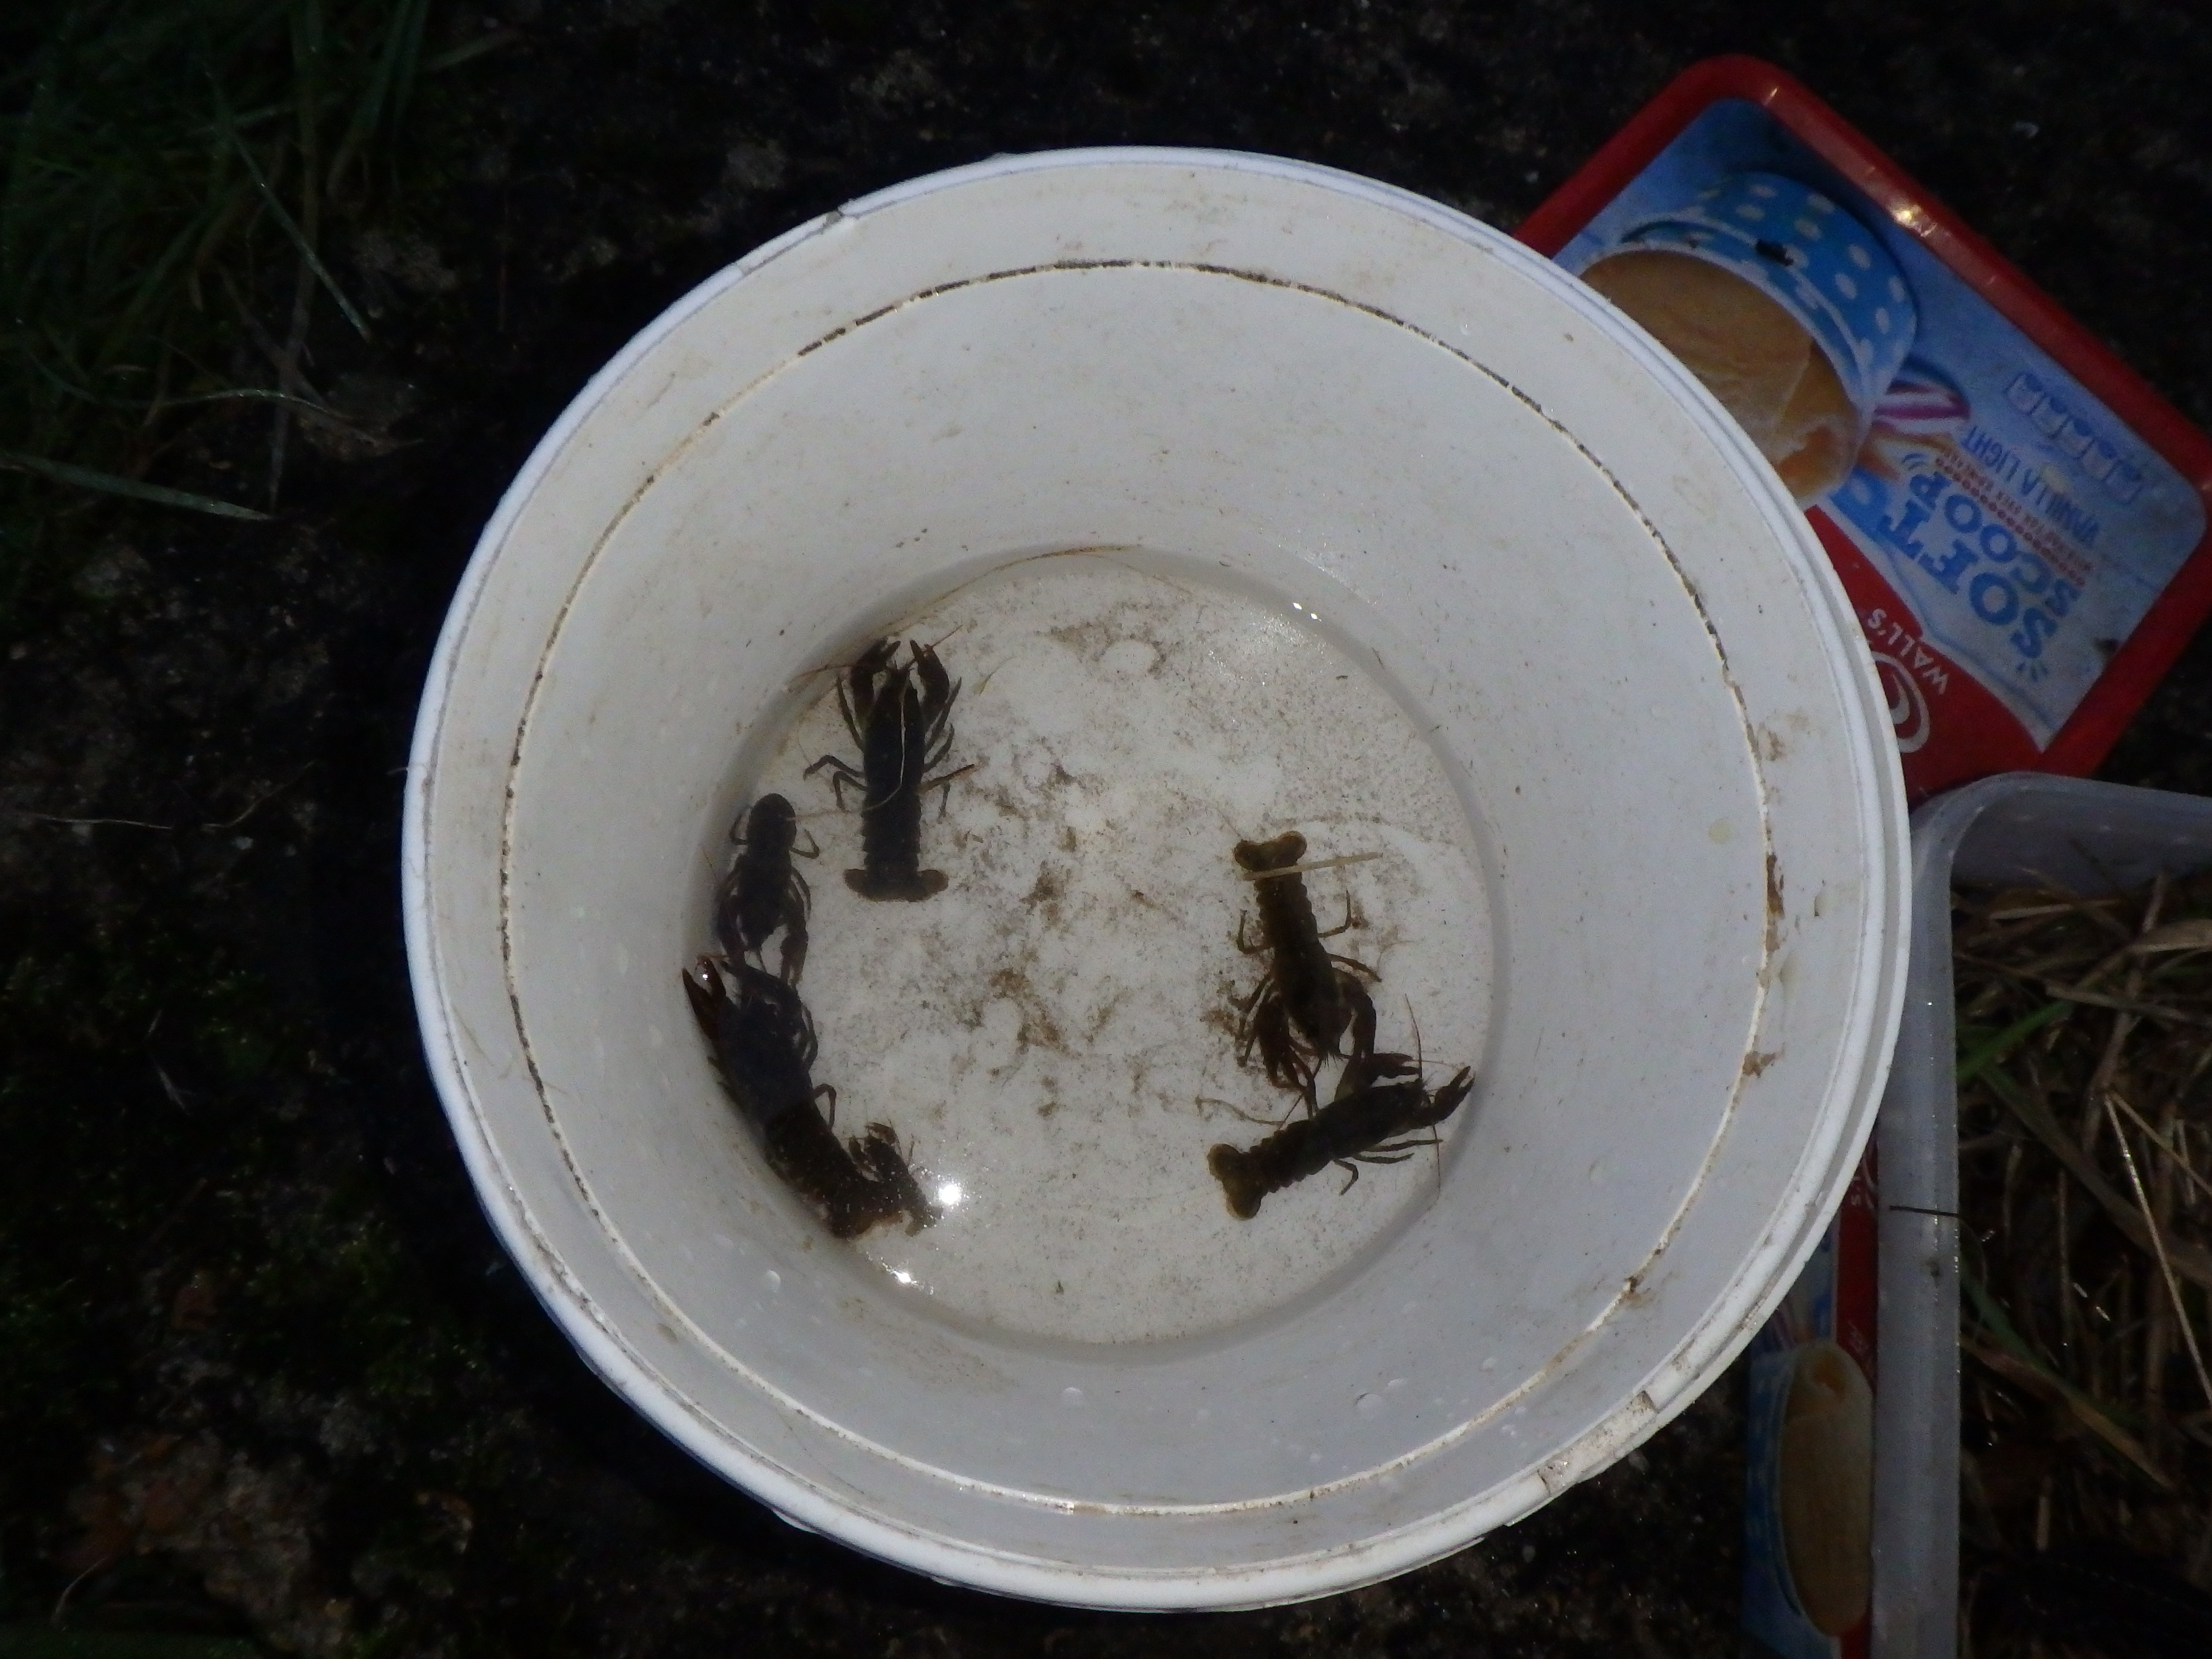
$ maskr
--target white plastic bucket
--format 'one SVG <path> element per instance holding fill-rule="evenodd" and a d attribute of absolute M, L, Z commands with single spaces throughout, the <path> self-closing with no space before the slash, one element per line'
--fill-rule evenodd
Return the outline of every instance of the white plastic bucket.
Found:
<path fill-rule="evenodd" d="M 1906 934 L 1905 819 L 1887 714 L 1844 593 L 1778 481 L 1710 398 L 1636 328 L 1545 261 L 1460 214 L 1357 178 L 1261 157 L 1112 149 L 1007 159 L 917 181 L 800 228 L 687 296 L 594 380 L 545 439 L 487 529 L 441 638 L 416 732 L 404 856 L 410 959 L 430 1061 L 481 1199 L 548 1309 L 609 1382 L 696 1456 L 799 1523 L 939 1578 L 1073 1604 L 1160 1608 L 1263 1605 L 1368 1583 L 1454 1550 L 1620 1457 L 1693 1399 L 1763 1321 L 1814 1243 L 1869 1132 L 1898 1015 Z M 1480 1080 L 1429 1204 L 1325 1295 L 1194 1340 L 1090 1346 L 1004 1340 L 872 1285 L 800 1208 L 775 1200 L 693 1030 L 677 972 L 705 943 L 710 865 L 738 799 L 735 739 L 800 672 L 989 566 L 1046 550 L 1153 549 L 1316 609 L 1386 660 L 1458 777 L 1488 866 L 1493 967 Z"/>

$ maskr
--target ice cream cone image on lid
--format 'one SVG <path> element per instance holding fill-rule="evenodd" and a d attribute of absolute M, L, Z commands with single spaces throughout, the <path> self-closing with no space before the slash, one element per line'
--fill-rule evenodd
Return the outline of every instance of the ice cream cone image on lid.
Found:
<path fill-rule="evenodd" d="M 1873 1395 L 1865 1376 L 1848 1352 L 1822 1338 L 1799 1348 L 1784 1407 L 1779 1457 L 1779 1506 L 1791 1591 L 1809 1624 L 1828 1635 L 1839 1635 L 1857 1623 L 1868 1610 L 1871 1592 Z"/>
<path fill-rule="evenodd" d="M 1716 394 L 1773 465 L 1801 504 L 1817 500 L 1846 477 L 1886 390 L 1909 353 L 1917 328 L 1917 306 L 1901 270 L 1870 230 L 1823 193 L 1779 175 L 1745 172 L 1722 179 L 1683 206 L 1636 225 L 1581 273 L 1583 279 L 1653 334 Z"/>

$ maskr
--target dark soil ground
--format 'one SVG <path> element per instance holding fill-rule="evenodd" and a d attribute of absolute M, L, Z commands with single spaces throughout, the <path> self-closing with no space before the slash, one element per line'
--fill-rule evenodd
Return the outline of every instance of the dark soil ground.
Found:
<path fill-rule="evenodd" d="M 373 345 L 333 326 L 313 336 L 311 374 L 371 441 L 324 434 L 294 456 L 276 520 L 243 527 L 52 495 L 83 532 L 17 585 L 0 672 L 0 1624 L 228 1634 L 310 1655 L 1407 1654 L 1705 1656 L 1733 1650 L 1741 1514 L 1740 1403 L 1725 1383 L 1637 1455 L 1507 1533 L 1390 1584 L 1306 1606 L 1229 1617 L 1151 1619 L 1069 1613 L 941 1589 L 790 1529 L 665 1443 L 587 1373 L 517 1280 L 477 1211 L 420 1060 L 400 944 L 396 879 L 401 775 L 416 695 L 446 601 L 499 492 L 567 400 L 622 342 L 702 277 L 769 236 L 869 189 L 997 152 L 1097 143 L 1192 143 L 1283 153 L 1384 178 L 1510 227 L 1676 71 L 1707 54 L 1749 50 L 1787 65 L 1942 194 L 2201 424 L 2211 425 L 2212 18 L 2185 5 L 2004 1 L 1965 7 L 1325 0 L 1108 8 L 1037 0 L 972 10 L 933 0 L 516 0 L 496 12 L 437 11 L 441 41 L 499 31 L 501 46 L 424 88 L 396 191 L 332 236 L 335 274 L 371 314 Z M 2212 652 L 2202 641 L 2116 750 L 2110 776 L 2212 792 Z M 198 489 L 253 475 L 267 430 L 240 417 L 195 439 Z"/>

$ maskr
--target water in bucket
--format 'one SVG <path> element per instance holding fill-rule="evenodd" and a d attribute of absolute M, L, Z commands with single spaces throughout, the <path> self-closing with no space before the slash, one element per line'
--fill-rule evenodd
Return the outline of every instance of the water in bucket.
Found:
<path fill-rule="evenodd" d="M 807 680 L 744 798 L 780 792 L 798 809 L 811 908 L 801 993 L 820 1036 L 812 1080 L 835 1087 L 839 1135 L 892 1127 L 939 1218 L 922 1231 L 879 1225 L 857 1242 L 872 1267 L 951 1319 L 1027 1337 L 1102 1344 L 1191 1337 L 1301 1302 L 1366 1259 L 1437 1193 L 1442 1161 L 1480 1095 L 1401 1163 L 1362 1165 L 1353 1184 L 1334 1166 L 1269 1195 L 1251 1219 L 1232 1214 L 1206 1157 L 1213 1145 L 1256 1146 L 1304 1105 L 1239 1057 L 1240 1010 L 1266 969 L 1257 945 L 1253 889 L 1231 856 L 1237 842 L 1300 831 L 1308 862 L 1352 859 L 1303 878 L 1334 951 L 1371 970 L 1379 1050 L 1421 1051 L 1431 1089 L 1480 1060 L 1491 1015 L 1492 920 L 1470 820 L 1419 720 L 1322 616 L 1179 562 L 1093 553 L 1028 560 L 961 588 L 891 630 L 936 648 L 960 689 L 951 711 L 953 742 L 933 774 L 959 773 L 924 800 L 919 868 L 945 872 L 944 888 L 922 902 L 871 901 L 843 878 L 863 866 L 859 789 L 836 790 L 824 755 L 860 763 L 829 667 Z"/>

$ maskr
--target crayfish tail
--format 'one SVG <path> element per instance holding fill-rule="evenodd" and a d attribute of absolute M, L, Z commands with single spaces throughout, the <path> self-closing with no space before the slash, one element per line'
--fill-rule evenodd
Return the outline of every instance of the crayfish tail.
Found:
<path fill-rule="evenodd" d="M 865 1167 L 906 1219 L 909 1236 L 939 1222 L 942 1213 L 926 1194 L 890 1126 L 878 1122 L 868 1125 L 865 1139 L 850 1143 L 857 1162 Z"/>
<path fill-rule="evenodd" d="M 1257 1214 L 1268 1188 L 1251 1166 L 1254 1161 L 1248 1152 L 1226 1144 L 1216 1144 L 1207 1153 L 1207 1169 L 1222 1185 L 1229 1210 L 1240 1219 L 1250 1219 Z"/>
<path fill-rule="evenodd" d="M 1233 858 L 1247 872 L 1259 872 L 1297 864 L 1303 857 L 1307 847 L 1306 840 L 1298 831 L 1291 830 L 1271 840 L 1263 842 L 1239 841 L 1233 849 Z"/>
<path fill-rule="evenodd" d="M 939 870 L 884 869 L 847 869 L 843 877 L 849 889 L 862 897 L 873 901 L 921 902 L 944 891 L 950 878 Z"/>

